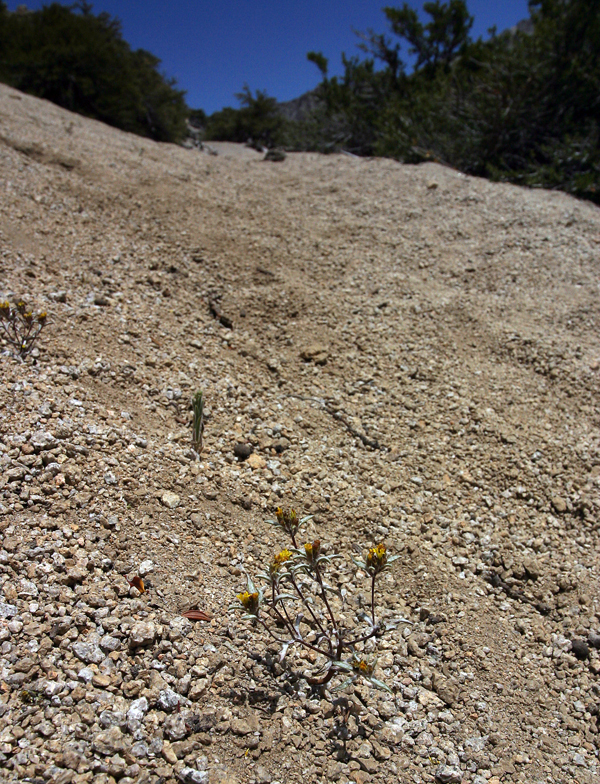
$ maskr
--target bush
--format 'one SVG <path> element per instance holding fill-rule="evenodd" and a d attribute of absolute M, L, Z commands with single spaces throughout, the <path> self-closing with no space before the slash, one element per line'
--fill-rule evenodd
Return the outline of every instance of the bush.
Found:
<path fill-rule="evenodd" d="M 303 147 L 299 132 L 306 129 L 304 148 L 327 150 L 344 148 L 362 155 L 382 155 L 413 163 L 432 159 L 472 174 L 541 187 L 557 188 L 600 203 L 600 58 L 596 57 L 600 33 L 600 0 L 532 0 L 530 25 L 473 42 L 468 34 L 473 21 L 463 0 L 424 3 L 430 21 L 423 25 L 410 7 L 384 9 L 393 33 L 408 44 L 417 62 L 410 75 L 400 57 L 400 45 L 373 31 L 361 35 L 361 48 L 369 55 L 365 60 L 343 58 L 344 76 L 328 78 L 326 60 L 320 53 L 309 53 L 308 58 L 318 66 L 323 78 L 317 90 L 323 104 L 296 132 L 295 147 Z"/>
<path fill-rule="evenodd" d="M 263 91 L 258 90 L 254 96 L 248 85 L 244 85 L 243 91 L 236 95 L 241 104 L 241 109 L 226 108 L 209 116 L 207 120 L 205 135 L 206 140 L 228 141 L 244 143 L 250 141 L 257 146 L 271 148 L 280 145 L 283 141 L 286 121 L 277 108 L 277 102 Z"/>
<path fill-rule="evenodd" d="M 160 60 L 145 50 L 132 51 L 122 37 L 120 22 L 105 13 L 94 15 L 88 3 L 81 2 L 69 7 L 54 3 L 35 12 L 9 13 L 4 3 L 0 3 L 0 49 L 3 54 L 0 64 L 0 80 L 20 90 L 51 101 L 65 108 L 125 130 L 160 141 L 177 142 L 185 136 L 188 111 L 182 91 L 175 88 L 175 81 L 159 73 Z"/>

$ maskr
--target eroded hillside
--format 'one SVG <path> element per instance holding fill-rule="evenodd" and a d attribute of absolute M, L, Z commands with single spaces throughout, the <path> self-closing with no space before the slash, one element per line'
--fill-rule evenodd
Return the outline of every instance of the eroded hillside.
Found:
<path fill-rule="evenodd" d="M 21 363 L 4 352 L 0 393 L 0 766 L 5 780 L 65 782 L 370 782 L 592 782 L 598 781 L 600 465 L 599 430 L 600 211 L 564 195 L 490 183 L 434 165 L 403 166 L 391 161 L 294 153 L 275 165 L 251 149 L 221 144 L 216 156 L 152 142 L 111 129 L 0 85 L 0 300 L 22 298 L 50 315 L 34 356 Z M 376 675 L 391 688 L 391 695 L 363 684 L 347 688 L 348 712 L 333 691 L 312 692 L 301 676 L 312 660 L 288 652 L 288 670 L 274 663 L 278 647 L 227 608 L 245 584 L 285 543 L 265 521 L 279 504 L 314 516 L 302 536 L 346 557 L 329 573 L 333 588 L 347 590 L 349 613 L 369 594 L 351 557 L 382 541 L 400 558 L 380 584 L 381 615 L 411 620 L 379 642 Z M 198 461 L 190 449 L 190 397 L 203 389 L 207 412 L 203 451 Z M 191 622 L 180 615 L 194 606 L 213 620 Z M 127 582 L 141 573 L 148 588 L 142 595 Z"/>

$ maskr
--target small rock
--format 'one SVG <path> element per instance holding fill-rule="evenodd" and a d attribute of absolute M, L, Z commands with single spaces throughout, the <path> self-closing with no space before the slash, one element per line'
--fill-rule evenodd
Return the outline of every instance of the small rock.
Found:
<path fill-rule="evenodd" d="M 13 616 L 17 614 L 17 607 L 14 605 L 2 602 L 0 602 L 0 617 L 5 619 Z"/>
<path fill-rule="evenodd" d="M 164 741 L 161 753 L 163 757 L 169 764 L 174 765 L 177 763 L 177 756 L 174 751 L 169 741 Z"/>
<path fill-rule="evenodd" d="M 40 430 L 35 432 L 31 437 L 30 441 L 35 450 L 38 451 L 50 449 L 54 447 L 57 442 L 54 436 L 49 432 Z"/>
<path fill-rule="evenodd" d="M 129 646 L 132 648 L 137 648 L 152 644 L 157 636 L 157 629 L 155 624 L 152 622 L 137 621 L 131 628 L 129 640 Z"/>
<path fill-rule="evenodd" d="M 121 641 L 109 635 L 104 635 L 100 640 L 100 646 L 104 651 L 108 652 L 112 652 L 119 649 L 121 646 Z"/>
<path fill-rule="evenodd" d="M 52 723 L 48 721 L 43 721 L 37 725 L 36 729 L 39 734 L 46 738 L 50 737 L 55 733 L 56 729 Z"/>
<path fill-rule="evenodd" d="M 67 292 L 63 290 L 59 291 L 48 293 L 48 298 L 54 302 L 65 303 L 67 302 Z"/>
<path fill-rule="evenodd" d="M 71 567 L 67 569 L 66 575 L 67 581 L 69 585 L 76 585 L 82 583 L 87 576 L 87 571 L 79 567 Z"/>
<path fill-rule="evenodd" d="M 160 709 L 166 712 L 172 712 L 180 706 L 181 698 L 177 693 L 170 689 L 167 689 L 160 691 L 157 704 Z"/>
<path fill-rule="evenodd" d="M 242 736 L 249 734 L 253 731 L 252 730 L 248 722 L 243 719 L 232 719 L 231 724 L 231 731 L 236 735 Z"/>
<path fill-rule="evenodd" d="M 104 689 L 111 685 L 111 678 L 107 675 L 98 674 L 93 676 L 92 680 L 92 684 L 98 688 Z"/>
<path fill-rule="evenodd" d="M 108 730 L 98 733 L 92 741 L 92 747 L 96 752 L 107 756 L 122 753 L 126 751 L 128 746 L 126 738 L 122 734 L 121 729 L 117 726 L 112 726 Z"/>
<path fill-rule="evenodd" d="M 600 649 L 600 634 L 590 630 L 588 637 L 588 642 L 592 647 L 596 649 Z"/>
<path fill-rule="evenodd" d="M 234 447 L 234 454 L 241 463 L 248 458 L 252 454 L 253 450 L 253 445 L 246 443 L 236 443 Z"/>
<path fill-rule="evenodd" d="M 177 494 L 167 491 L 162 494 L 161 499 L 162 504 L 166 507 L 170 509 L 174 509 L 178 507 L 180 503 L 180 498 Z"/>
<path fill-rule="evenodd" d="M 413 634 L 407 639 L 407 649 L 410 654 L 416 657 L 424 657 L 424 651 L 420 647 L 417 640 Z"/>
<path fill-rule="evenodd" d="M 201 771 L 188 767 L 183 767 L 178 775 L 179 779 L 186 784 L 206 784 L 209 780 L 209 773 L 206 771 Z"/>
<path fill-rule="evenodd" d="M 551 503 L 557 513 L 562 514 L 567 511 L 567 505 L 566 501 L 562 498 L 558 496 L 551 497 Z"/>
<path fill-rule="evenodd" d="M 82 661 L 87 664 L 98 664 L 105 659 L 105 655 L 97 644 L 81 642 L 75 642 L 72 646 L 73 653 Z"/>
<path fill-rule="evenodd" d="M 458 690 L 455 684 L 446 678 L 438 672 L 434 672 L 432 678 L 432 685 L 434 690 L 447 706 L 452 706 L 456 700 L 458 695 Z"/>
<path fill-rule="evenodd" d="M 462 772 L 460 768 L 446 765 L 440 765 L 437 769 L 435 775 L 436 781 L 440 782 L 440 784 L 459 784 L 462 780 Z"/>
<path fill-rule="evenodd" d="M 257 784 L 270 784 L 272 780 L 271 774 L 269 772 L 264 766 L 258 765 L 255 771 L 255 777 Z"/>
<path fill-rule="evenodd" d="M 571 649 L 576 658 L 582 661 L 584 661 L 588 659 L 590 655 L 590 650 L 587 644 L 584 640 L 578 639 L 574 639 L 571 644 Z"/>
<path fill-rule="evenodd" d="M 127 719 L 128 725 L 133 722 L 139 722 L 143 721 L 145 715 L 148 711 L 149 705 L 146 697 L 142 697 L 132 702 L 127 713 Z"/>
<path fill-rule="evenodd" d="M 191 685 L 187 696 L 190 700 L 195 701 L 201 698 L 208 690 L 209 686 L 209 682 L 207 678 L 200 678 Z"/>
<path fill-rule="evenodd" d="M 138 571 L 139 576 L 143 578 L 149 574 L 154 570 L 154 565 L 151 559 L 146 559 L 140 563 Z"/>
<path fill-rule="evenodd" d="M 307 362 L 312 362 L 317 365 L 325 365 L 328 358 L 328 350 L 323 344 L 311 344 L 303 349 L 300 355 L 303 360 Z"/>
<path fill-rule="evenodd" d="M 246 461 L 246 464 L 253 469 L 262 469 L 266 467 L 266 460 L 260 456 L 256 454 L 251 454 Z"/>
<path fill-rule="evenodd" d="M 164 731 L 170 740 L 176 741 L 177 740 L 181 740 L 186 737 L 191 732 L 186 723 L 184 716 L 179 712 L 168 717 L 164 723 Z"/>
<path fill-rule="evenodd" d="M 98 306 L 105 307 L 109 305 L 109 300 L 106 296 L 99 294 L 95 294 L 94 297 L 94 305 Z"/>

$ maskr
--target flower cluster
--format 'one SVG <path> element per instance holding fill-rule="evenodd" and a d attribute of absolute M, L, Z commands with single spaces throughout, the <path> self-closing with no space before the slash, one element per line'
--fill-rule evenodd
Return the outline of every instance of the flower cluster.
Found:
<path fill-rule="evenodd" d="M 387 563 L 387 551 L 385 545 L 381 544 L 369 549 L 366 562 L 368 573 L 378 573 L 384 570 Z"/>
<path fill-rule="evenodd" d="M 237 594 L 237 596 L 242 606 L 249 615 L 257 616 L 259 611 L 260 599 L 259 592 L 252 592 L 247 591 Z"/>
<path fill-rule="evenodd" d="M 275 511 L 275 519 L 267 522 L 282 529 L 290 538 L 295 548 L 296 546 L 296 534 L 300 526 L 310 520 L 312 516 L 299 517 L 294 509 L 285 510 L 279 506 Z"/>
<path fill-rule="evenodd" d="M 269 566 L 269 570 L 270 574 L 274 576 L 280 572 L 283 565 L 289 561 L 293 557 L 293 553 L 288 549 L 286 548 L 276 555 L 274 557 L 271 562 Z"/>
<path fill-rule="evenodd" d="M 330 575 L 330 563 L 340 555 L 326 554 L 320 539 L 314 539 L 299 546 L 296 539 L 299 527 L 311 517 L 298 518 L 297 512 L 279 507 L 275 512 L 275 519 L 268 521 L 287 533 L 293 543 L 272 557 L 265 572 L 256 576 L 263 582 L 263 590 L 256 588 L 248 576 L 246 592 L 237 594 L 238 602 L 232 607 L 245 612 L 245 619 L 252 621 L 254 626 L 260 626 L 281 646 L 280 663 L 284 660 L 290 646 L 300 646 L 311 653 L 315 669 L 303 676 L 311 687 L 322 687 L 337 675 L 345 675 L 346 679 L 333 690 L 339 690 L 361 678 L 377 688 L 389 691 L 388 687 L 375 677 L 376 660 L 363 655 L 369 642 L 371 647 L 385 632 L 397 627 L 401 623 L 411 623 L 403 618 L 385 622 L 376 617 L 376 583 L 378 575 L 390 566 L 398 557 L 389 557 L 385 545 L 381 543 L 368 549 L 365 561 L 354 562 L 370 577 L 370 613 L 358 612 L 353 622 L 345 610 L 345 590 L 335 587 L 335 575 Z"/>
<path fill-rule="evenodd" d="M 19 300 L 13 308 L 8 301 L 0 302 L 0 325 L 9 343 L 22 359 L 33 349 L 34 344 L 43 328 L 47 325 L 48 318 L 46 312 L 41 312 L 36 315 L 27 306 L 23 300 Z"/>
<path fill-rule="evenodd" d="M 362 569 L 373 578 L 387 569 L 393 562 L 397 560 L 399 556 L 388 557 L 386 546 L 382 543 L 370 548 L 367 553 L 366 560 L 353 559 L 356 565 Z"/>

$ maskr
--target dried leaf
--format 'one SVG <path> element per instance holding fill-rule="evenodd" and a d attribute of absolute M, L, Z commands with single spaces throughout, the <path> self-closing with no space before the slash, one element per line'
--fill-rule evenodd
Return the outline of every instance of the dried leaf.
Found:
<path fill-rule="evenodd" d="M 190 620 L 195 620 L 210 621 L 212 617 L 205 612 L 195 609 L 191 609 L 181 614 L 182 616 L 187 618 Z"/>
<path fill-rule="evenodd" d="M 142 578 L 137 575 L 135 575 L 132 580 L 128 580 L 131 587 L 135 587 L 140 593 L 145 593 L 145 588 L 144 583 Z"/>

